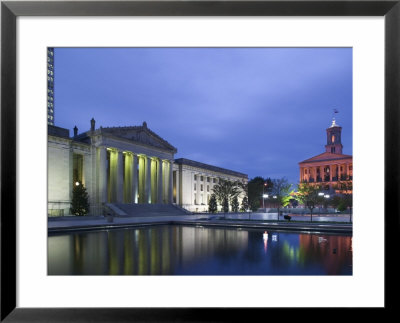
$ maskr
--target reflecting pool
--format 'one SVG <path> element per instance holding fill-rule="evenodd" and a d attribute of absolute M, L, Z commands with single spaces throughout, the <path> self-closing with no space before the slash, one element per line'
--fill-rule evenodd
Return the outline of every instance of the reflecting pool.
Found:
<path fill-rule="evenodd" d="M 55 275 L 352 275 L 352 235 L 339 235 L 315 234 L 229 228 L 213 228 L 197 226 L 164 225 L 148 227 L 49 235 L 48 240 L 48 275 Z"/>

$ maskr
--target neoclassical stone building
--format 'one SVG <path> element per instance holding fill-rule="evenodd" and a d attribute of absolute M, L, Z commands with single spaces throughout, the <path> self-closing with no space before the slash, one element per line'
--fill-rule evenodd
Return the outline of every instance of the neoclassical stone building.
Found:
<path fill-rule="evenodd" d="M 299 163 L 300 173 L 300 182 L 316 183 L 322 186 L 323 189 L 333 192 L 335 186 L 340 181 L 352 181 L 353 177 L 353 169 L 352 156 L 343 154 L 342 152 L 343 148 L 341 141 L 341 135 L 342 127 L 336 124 L 335 118 L 333 120 L 331 126 L 326 129 L 327 137 L 327 143 L 325 146 L 325 152 L 305 160 Z"/>
<path fill-rule="evenodd" d="M 174 163 L 174 156 L 177 152 L 176 148 L 148 128 L 145 121 L 141 126 L 123 127 L 101 127 L 96 129 L 94 119 L 92 119 L 90 130 L 80 134 L 75 126 L 73 138 L 69 134 L 69 130 L 48 124 L 48 216 L 55 216 L 68 215 L 71 203 L 73 185 L 84 184 L 90 197 L 91 215 L 102 215 L 104 203 L 142 204 L 169 204 L 174 203 L 192 211 L 204 211 L 208 209 L 207 204 L 212 188 L 220 179 L 247 181 L 247 175 L 217 167 L 183 159 L 177 159 Z"/>
<path fill-rule="evenodd" d="M 179 159 L 175 159 L 173 167 L 173 202 L 186 209 L 195 212 L 201 212 L 208 211 L 208 203 L 213 190 L 214 185 L 218 184 L 221 179 L 234 182 L 248 183 L 248 176 L 245 174 L 222 168 L 198 162 L 183 158 Z M 243 196 L 239 195 L 239 203 L 241 203 Z"/>
<path fill-rule="evenodd" d="M 78 135 L 75 127 L 73 137 L 69 139 L 69 131 L 52 125 L 48 125 L 48 206 L 50 215 L 64 215 L 69 213 L 72 190 L 72 185 L 77 185 L 80 181 L 85 186 L 90 197 L 91 214 L 100 214 L 103 203 L 172 203 L 172 174 L 174 155 L 178 150 L 149 129 L 144 121 L 143 126 L 129 127 L 115 127 L 95 129 L 95 122 L 92 118 L 90 131 Z"/>

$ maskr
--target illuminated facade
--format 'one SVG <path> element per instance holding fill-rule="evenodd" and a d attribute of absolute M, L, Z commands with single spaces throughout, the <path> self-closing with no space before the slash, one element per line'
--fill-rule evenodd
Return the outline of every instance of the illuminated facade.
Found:
<path fill-rule="evenodd" d="M 48 124 L 50 125 L 54 125 L 54 48 L 47 48 L 47 106 Z"/>
<path fill-rule="evenodd" d="M 78 135 L 76 127 L 74 131 L 74 136 L 70 139 L 69 130 L 49 125 L 48 142 L 48 215 L 53 216 L 69 214 L 69 210 L 73 185 L 81 183 L 85 186 L 90 198 L 91 214 L 101 214 L 103 204 L 108 203 L 148 203 L 155 204 L 172 203 L 172 171 L 174 155 L 177 151 L 173 146 L 150 130 L 144 121 L 143 126 L 129 127 L 115 127 L 95 129 L 95 120 L 91 119 L 91 130 Z"/>
<path fill-rule="evenodd" d="M 73 186 L 82 183 L 85 187 L 90 198 L 90 215 L 102 215 L 103 207 L 105 203 L 134 204 L 176 204 L 191 211 L 207 211 L 209 198 L 213 187 L 221 177 L 225 180 L 247 182 L 247 175 L 221 168 L 184 159 L 173 160 L 177 149 L 149 129 L 145 121 L 142 126 L 124 127 L 106 127 L 95 128 L 95 120 L 92 118 L 90 130 L 80 134 L 75 126 L 73 138 L 69 136 L 69 130 L 48 124 L 48 216 L 60 216 L 69 214 Z"/>
<path fill-rule="evenodd" d="M 197 212 L 203 212 L 208 211 L 208 203 L 213 190 L 214 185 L 218 184 L 220 179 L 222 179 L 233 182 L 248 183 L 248 176 L 245 174 L 222 168 L 194 161 L 182 158 L 175 160 L 173 168 L 173 199 L 176 204 L 190 211 Z M 243 197 L 241 194 L 238 198 L 240 206 Z M 217 209 L 221 209 L 220 205 Z"/>
<path fill-rule="evenodd" d="M 332 125 L 326 130 L 327 134 L 327 143 L 325 146 L 325 152 L 319 155 L 310 158 L 299 163 L 300 173 L 300 182 L 316 183 L 322 187 L 323 189 L 333 191 L 338 182 L 351 182 L 353 178 L 353 169 L 352 156 L 343 154 L 342 152 L 343 148 L 341 141 L 341 131 L 342 129 L 333 118 Z"/>

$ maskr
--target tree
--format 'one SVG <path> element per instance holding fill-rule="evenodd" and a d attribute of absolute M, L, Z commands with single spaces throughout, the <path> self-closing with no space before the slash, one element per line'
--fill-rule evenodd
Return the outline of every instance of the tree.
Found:
<path fill-rule="evenodd" d="M 239 204 L 238 197 L 236 196 L 234 196 L 231 201 L 231 208 L 233 212 L 237 213 L 239 209 Z"/>
<path fill-rule="evenodd" d="M 257 176 L 252 179 L 248 182 L 248 201 L 249 207 L 253 210 L 251 211 L 256 211 L 260 206 L 260 201 L 263 197 L 261 196 L 264 194 L 268 194 L 271 192 L 273 184 L 270 178 L 265 179 L 261 176 Z"/>
<path fill-rule="evenodd" d="M 342 206 L 343 205 L 342 201 L 342 197 L 339 195 L 334 195 L 331 201 L 331 203 L 332 207 L 339 210 L 339 211 L 343 211 Z"/>
<path fill-rule="evenodd" d="M 240 210 L 244 212 L 246 212 L 249 208 L 248 199 L 246 195 L 242 200 L 241 206 Z"/>
<path fill-rule="evenodd" d="M 89 201 L 88 194 L 85 187 L 84 186 L 81 182 L 77 182 L 77 183 L 78 184 L 73 187 L 72 196 L 71 209 L 70 207 L 71 214 L 73 214 L 79 216 L 83 216 L 89 213 Z"/>
<path fill-rule="evenodd" d="M 211 194 L 209 201 L 209 206 L 208 211 L 211 213 L 215 213 L 217 210 L 217 202 L 215 194 Z"/>
<path fill-rule="evenodd" d="M 230 212 L 229 211 L 229 202 L 227 197 L 225 197 L 222 202 L 222 208 L 224 213 Z"/>
<path fill-rule="evenodd" d="M 272 196 L 274 201 L 277 205 L 278 215 L 278 222 L 279 220 L 279 216 L 280 208 L 286 206 L 290 203 L 290 199 L 292 199 L 293 189 L 291 192 L 291 186 L 292 186 L 284 176 L 283 178 L 279 179 L 273 179 L 272 182 L 272 186 L 270 192 Z"/>
<path fill-rule="evenodd" d="M 350 223 L 352 220 L 352 190 L 353 192 L 352 185 L 352 181 L 341 181 L 335 186 L 335 190 L 341 197 L 341 207 L 343 210 L 347 208 L 349 209 L 350 213 Z"/>
<path fill-rule="evenodd" d="M 238 196 L 241 192 L 240 187 L 238 182 L 233 182 L 221 179 L 220 179 L 218 184 L 214 185 L 213 190 L 214 195 L 215 193 L 216 199 L 222 206 L 224 211 L 225 212 L 229 212 L 229 201 Z"/>
<path fill-rule="evenodd" d="M 299 203 L 304 204 L 310 211 L 311 217 L 311 221 L 312 223 L 312 218 L 313 210 L 315 207 L 323 202 L 323 197 L 320 196 L 319 193 L 321 191 L 321 187 L 318 185 L 313 185 L 307 182 L 303 183 L 298 184 L 298 190 L 296 196 L 296 197 L 299 202 Z"/>

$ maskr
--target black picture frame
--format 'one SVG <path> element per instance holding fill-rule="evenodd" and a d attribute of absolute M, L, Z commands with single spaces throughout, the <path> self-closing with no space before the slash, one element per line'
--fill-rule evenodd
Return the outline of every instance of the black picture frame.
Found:
<path fill-rule="evenodd" d="M 85 1 L 80 2 L 38 1 L 2 1 L 1 6 L 1 287 L 1 322 L 84 322 L 88 321 L 105 322 L 151 321 L 155 322 L 168 321 L 235 321 L 244 314 L 250 322 L 259 315 L 264 315 L 266 309 L 222 308 L 38 308 L 16 308 L 16 301 L 16 173 L 17 158 L 16 151 L 16 22 L 17 16 L 384 16 L 385 22 L 385 180 L 385 308 L 376 310 L 381 315 L 382 310 L 387 311 L 395 308 L 393 290 L 399 281 L 394 261 L 398 254 L 398 243 L 392 240 L 399 234 L 399 171 L 400 159 L 399 138 L 400 76 L 400 0 L 358 1 L 336 1 L 328 0 L 306 1 L 285 1 L 263 0 L 261 1 Z M 338 311 L 326 309 L 329 313 L 330 318 L 339 318 L 342 314 Z M 288 309 L 269 309 L 288 318 Z"/>

